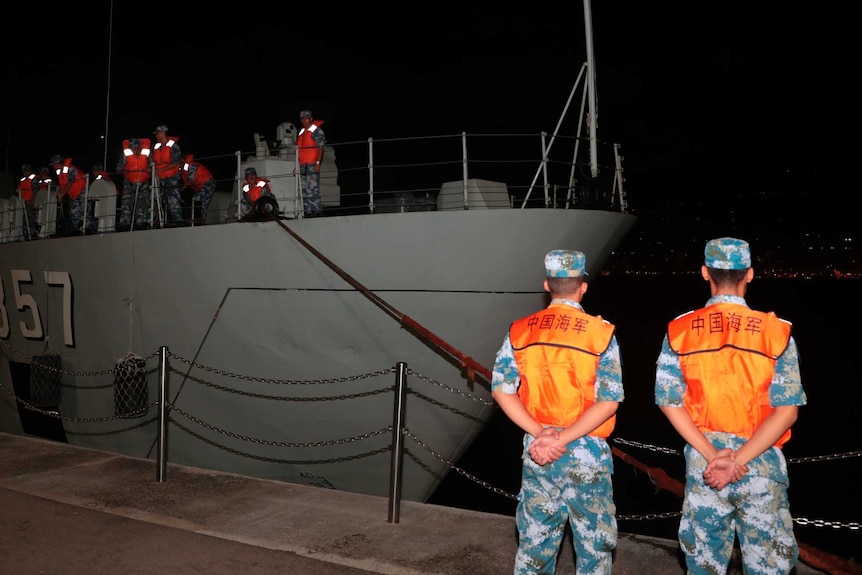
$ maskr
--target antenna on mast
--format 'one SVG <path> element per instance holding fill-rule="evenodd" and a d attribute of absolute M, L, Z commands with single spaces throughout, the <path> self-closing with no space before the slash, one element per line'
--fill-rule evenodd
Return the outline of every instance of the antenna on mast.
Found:
<path fill-rule="evenodd" d="M 594 54 L 592 24 L 590 0 L 583 0 L 584 12 L 587 61 L 588 66 L 587 73 L 588 104 L 590 121 L 589 124 L 590 157 L 591 175 L 595 178 L 598 174 L 597 151 L 597 141 L 596 137 L 597 127 L 596 79 L 595 68 L 595 58 Z"/>
<path fill-rule="evenodd" d="M 110 97 L 111 75 L 112 40 L 113 14 L 113 0 L 110 0 L 109 23 L 108 50 L 107 75 L 106 96 L 105 130 L 103 135 L 104 143 L 104 149 L 103 166 L 106 170 L 107 164 L 108 142 L 109 118 Z"/>

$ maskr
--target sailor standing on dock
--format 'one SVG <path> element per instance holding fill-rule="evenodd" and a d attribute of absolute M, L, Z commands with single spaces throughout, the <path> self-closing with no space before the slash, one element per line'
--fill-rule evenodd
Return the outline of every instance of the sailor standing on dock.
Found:
<path fill-rule="evenodd" d="M 545 256 L 546 279 L 543 286 L 553 298 L 547 308 L 513 322 L 496 357 L 491 382 L 492 395 L 508 417 L 524 431 L 521 486 L 516 513 L 519 542 L 514 567 L 515 575 L 554 573 L 567 522 L 571 523 L 576 559 L 576 572 L 580 575 L 610 575 L 618 533 L 612 483 L 613 457 L 607 438 L 614 429 L 617 406 L 624 398 L 620 354 L 613 324 L 584 312 L 581 301 L 588 288 L 584 254 L 578 251 L 554 250 Z"/>
<path fill-rule="evenodd" d="M 685 442 L 686 480 L 678 537 L 689 575 L 708 575 L 727 572 L 737 535 L 742 552 L 743 572 L 765 575 L 788 575 L 798 561 L 799 549 L 789 508 L 787 463 L 781 448 L 790 437 L 790 429 L 807 398 L 801 382 L 798 354 L 790 323 L 770 313 L 749 309 L 744 296 L 754 275 L 748 241 L 725 237 L 707 241 L 701 272 L 711 294 L 704 307 L 679 316 L 668 324 L 657 362 L 655 382 L 655 402 Z"/>

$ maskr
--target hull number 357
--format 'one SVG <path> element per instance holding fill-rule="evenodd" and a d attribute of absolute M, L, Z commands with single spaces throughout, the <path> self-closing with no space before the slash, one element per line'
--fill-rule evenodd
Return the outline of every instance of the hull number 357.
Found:
<path fill-rule="evenodd" d="M 75 345 L 72 304 L 73 300 L 73 286 L 69 273 L 62 271 L 43 271 L 44 289 L 36 289 L 30 270 L 14 269 L 8 271 L 8 278 L 0 273 L 0 339 L 8 339 L 14 329 L 27 339 L 42 340 L 46 337 L 42 318 L 60 312 L 62 319 L 64 345 L 71 347 Z M 34 293 L 44 294 L 38 301 Z M 50 291 L 55 289 L 59 291 L 56 295 Z M 61 309 L 56 308 L 58 299 Z M 40 304 L 46 308 L 40 310 Z"/>

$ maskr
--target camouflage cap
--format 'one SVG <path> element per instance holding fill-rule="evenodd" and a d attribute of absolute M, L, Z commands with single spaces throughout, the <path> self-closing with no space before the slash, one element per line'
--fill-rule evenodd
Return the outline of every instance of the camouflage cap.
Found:
<path fill-rule="evenodd" d="M 749 245 L 746 241 L 728 237 L 724 237 L 711 240 L 707 243 L 704 251 L 705 257 L 705 265 L 710 268 L 728 270 L 739 270 L 751 267 L 751 259 Z"/>
<path fill-rule="evenodd" d="M 301 118 L 305 117 L 309 118 L 313 117 L 312 111 L 307 109 L 305 110 L 300 111 L 299 116 Z"/>
<path fill-rule="evenodd" d="M 168 127 L 165 125 L 158 125 L 154 131 L 153 133 L 155 134 L 159 132 L 166 132 L 168 131 Z"/>
<path fill-rule="evenodd" d="M 544 263 L 547 277 L 583 277 L 588 275 L 585 270 L 585 256 L 582 252 L 569 250 L 552 250 L 545 257 Z"/>
<path fill-rule="evenodd" d="M 55 155 L 51 157 L 49 164 L 52 165 L 60 163 L 64 163 L 62 158 L 59 154 L 55 154 Z"/>

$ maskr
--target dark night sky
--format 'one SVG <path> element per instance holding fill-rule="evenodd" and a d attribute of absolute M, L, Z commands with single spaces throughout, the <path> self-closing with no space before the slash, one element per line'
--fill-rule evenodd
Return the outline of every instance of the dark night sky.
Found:
<path fill-rule="evenodd" d="M 357 2 L 342 9 L 328 3 L 305 15 L 282 3 L 260 1 L 226 8 L 198 0 L 171 3 L 169 12 L 155 10 L 157 5 L 115 1 L 111 29 L 110 0 L 85 0 L 73 3 L 35 2 L 3 8 L 6 102 L 2 116 L 4 169 L 16 175 L 21 162 L 42 165 L 56 152 L 71 157 L 84 169 L 103 159 L 106 112 L 109 28 L 112 32 L 108 165 L 111 170 L 123 138 L 150 135 L 156 124 L 167 123 L 185 151 L 204 156 L 252 149 L 254 131 L 273 139 L 278 123 L 297 120 L 298 111 L 309 106 L 324 121 L 329 142 L 438 133 L 536 133 L 554 128 L 585 57 L 582 2 L 570 2 L 561 7 L 535 3 L 506 8 L 494 2 L 419 2 L 402 11 Z M 600 138 L 622 143 L 631 189 L 638 180 L 660 195 L 697 184 L 736 183 L 750 175 L 814 169 L 839 174 L 848 160 L 851 82 L 849 9 L 781 5 L 781 12 L 747 2 L 662 3 L 597 1 L 593 3 Z"/>

